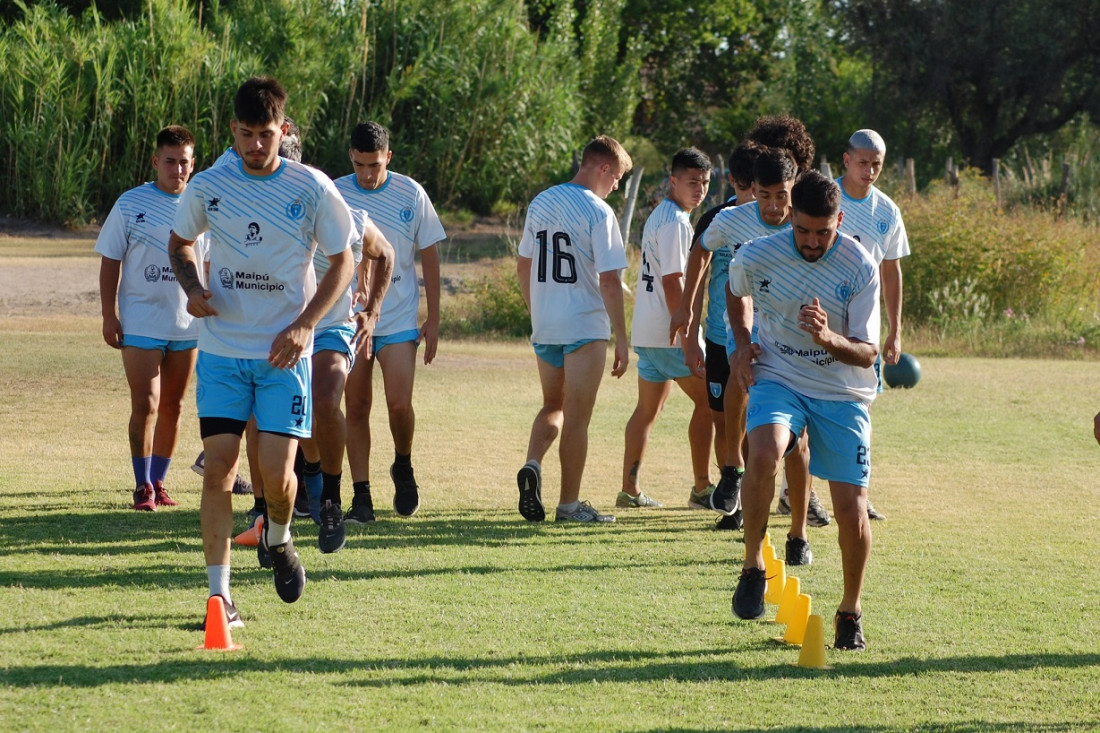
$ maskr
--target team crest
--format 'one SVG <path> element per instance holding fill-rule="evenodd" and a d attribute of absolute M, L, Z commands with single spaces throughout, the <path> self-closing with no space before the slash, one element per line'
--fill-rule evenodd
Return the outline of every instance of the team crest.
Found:
<path fill-rule="evenodd" d="M 149 265 L 144 271 L 144 276 L 147 282 L 157 282 L 160 278 L 160 268 L 156 265 Z"/>
<path fill-rule="evenodd" d="M 880 220 L 877 225 L 878 232 L 881 234 L 886 234 L 888 227 L 888 223 L 884 220 Z"/>
<path fill-rule="evenodd" d="M 304 217 L 305 208 L 300 199 L 296 199 L 286 206 L 286 215 L 292 220 L 298 221 Z"/>
<path fill-rule="evenodd" d="M 413 219 L 413 211 L 411 206 L 406 206 L 400 211 L 399 216 L 400 220 L 404 223 L 409 224 Z"/>
<path fill-rule="evenodd" d="M 849 301 L 852 295 L 852 288 L 848 282 L 842 282 L 837 284 L 835 291 L 835 295 L 839 301 L 846 303 Z"/>
<path fill-rule="evenodd" d="M 717 398 L 721 396 L 722 386 L 720 383 L 714 382 L 709 382 L 709 387 L 710 393 L 712 397 Z"/>
<path fill-rule="evenodd" d="M 227 290 L 233 290 L 235 282 L 233 272 L 228 268 L 222 268 L 219 272 L 219 279 L 222 287 Z"/>

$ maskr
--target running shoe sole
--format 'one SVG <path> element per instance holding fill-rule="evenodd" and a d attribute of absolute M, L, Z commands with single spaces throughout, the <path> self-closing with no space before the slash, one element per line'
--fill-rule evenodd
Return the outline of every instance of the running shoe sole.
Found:
<path fill-rule="evenodd" d="M 540 473 L 530 466 L 525 464 L 519 471 L 517 475 L 517 482 L 519 490 L 519 510 L 524 519 L 533 522 L 540 522 L 545 520 L 546 513 L 541 498 L 541 480 Z"/>

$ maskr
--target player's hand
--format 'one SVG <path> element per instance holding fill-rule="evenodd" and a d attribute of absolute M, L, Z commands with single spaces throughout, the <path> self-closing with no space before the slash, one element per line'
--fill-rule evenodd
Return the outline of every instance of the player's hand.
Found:
<path fill-rule="evenodd" d="M 760 345 L 752 343 L 746 348 L 736 350 L 730 358 L 730 383 L 745 393 L 755 383 L 753 363 L 759 356 L 761 352 Z"/>
<path fill-rule="evenodd" d="M 352 317 L 355 324 L 355 334 L 353 338 L 353 347 L 355 354 L 369 361 L 373 356 L 373 334 L 378 319 L 376 315 L 370 315 L 363 311 L 359 311 Z"/>
<path fill-rule="evenodd" d="M 201 318 L 211 316 L 217 316 L 218 312 L 209 302 L 212 297 L 212 292 L 208 290 L 195 288 L 189 293 L 186 308 L 187 312 L 194 317 Z"/>
<path fill-rule="evenodd" d="M 427 319 L 424 323 L 419 331 L 418 341 L 424 343 L 425 347 L 424 358 L 424 364 L 429 365 L 433 362 L 437 351 L 439 326 L 438 320 Z"/>
<path fill-rule="evenodd" d="M 614 349 L 614 359 L 611 373 L 613 377 L 619 378 L 626 373 L 629 362 L 629 350 L 627 344 L 621 340 L 617 340 Z"/>
<path fill-rule="evenodd" d="M 895 366 L 899 361 L 901 353 L 900 334 L 889 334 L 882 347 L 883 362 Z"/>
<path fill-rule="evenodd" d="M 685 308 L 681 306 L 671 316 L 669 328 L 669 346 L 675 345 L 678 336 L 682 342 L 686 341 L 686 329 L 689 322 L 691 314 Z"/>
<path fill-rule="evenodd" d="M 123 331 L 118 317 L 112 314 L 111 316 L 103 318 L 103 337 L 106 343 L 113 348 L 118 349 L 122 348 Z"/>
<path fill-rule="evenodd" d="M 831 342 L 833 334 L 828 325 L 828 314 L 821 306 L 818 298 L 814 297 L 811 304 L 802 306 L 799 312 L 799 328 L 811 334 L 815 343 L 824 347 Z"/>
<path fill-rule="evenodd" d="M 306 346 L 309 342 L 313 330 L 292 324 L 277 335 L 273 342 L 269 353 L 268 362 L 276 368 L 287 369 L 296 365 L 301 358 Z"/>
<path fill-rule="evenodd" d="M 689 368 L 694 376 L 700 378 L 705 378 L 706 371 L 705 364 L 705 356 L 703 350 L 699 345 L 697 341 L 689 338 L 681 339 L 685 365 Z"/>

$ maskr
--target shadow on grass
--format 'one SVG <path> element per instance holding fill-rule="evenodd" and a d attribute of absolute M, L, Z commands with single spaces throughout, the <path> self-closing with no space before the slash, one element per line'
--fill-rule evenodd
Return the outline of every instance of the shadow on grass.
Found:
<path fill-rule="evenodd" d="M 735 728 L 730 730 L 742 733 L 753 733 L 757 731 L 767 731 L 771 733 L 899 733 L 917 730 L 930 733 L 991 733 L 1018 731 L 1038 732 L 1071 730 L 1081 728 L 1081 722 L 1066 722 L 1042 724 L 1030 722 L 1005 722 L 995 723 L 979 720 L 952 723 L 924 722 L 901 727 L 895 726 L 799 726 L 756 728 Z M 709 733 L 713 728 L 662 727 L 650 730 L 671 733 Z"/>
<path fill-rule="evenodd" d="M 934 659 L 905 658 L 862 664 L 845 662 L 826 672 L 783 664 L 764 667 L 741 667 L 730 659 L 730 650 L 701 649 L 667 652 L 648 652 L 611 650 L 568 655 L 518 655 L 488 658 L 436 656 L 410 659 L 377 658 L 335 659 L 328 657 L 272 659 L 236 654 L 187 654 L 151 664 L 51 665 L 8 666 L 0 671 L 0 685 L 16 687 L 91 687 L 126 682 L 163 684 L 198 678 L 231 677 L 245 673 L 298 672 L 308 671 L 323 674 L 364 674 L 370 678 L 344 681 L 343 685 L 381 688 L 443 682 L 451 684 L 492 683 L 514 686 L 662 681 L 693 682 L 814 679 L 819 677 L 856 679 L 865 678 L 1083 668 L 1100 664 L 1100 654 L 1048 654 L 957 657 Z M 121 617 L 73 619 L 71 625 L 120 625 Z M 562 667 L 567 669 L 543 673 L 540 667 Z M 517 668 L 530 670 L 530 674 L 516 676 Z M 492 670 L 503 670 L 508 674 L 493 675 Z M 945 726 L 941 730 L 970 730 Z"/>

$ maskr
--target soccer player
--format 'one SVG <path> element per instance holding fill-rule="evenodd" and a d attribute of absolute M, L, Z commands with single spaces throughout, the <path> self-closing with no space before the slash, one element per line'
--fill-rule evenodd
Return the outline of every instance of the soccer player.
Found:
<path fill-rule="evenodd" d="M 178 438 L 181 404 L 195 364 L 198 326 L 186 309 L 186 298 L 179 288 L 170 265 L 166 243 L 175 214 L 193 169 L 195 140 L 189 129 L 173 125 L 158 131 L 152 163 L 156 180 L 125 192 L 114 205 L 98 236 L 94 250 L 101 255 L 100 286 L 104 341 L 120 351 L 132 399 L 128 433 L 136 486 L 131 502 L 134 510 L 154 511 L 157 506 L 177 506 L 165 487 L 165 480 Z M 199 240 L 197 247 L 201 253 L 206 244 Z"/>
<path fill-rule="evenodd" d="M 708 301 L 703 350 L 698 347 L 697 336 L 700 330 L 704 291 L 699 287 L 692 304 L 683 299 L 670 315 L 670 336 L 673 342 L 680 340 L 686 365 L 698 376 L 705 376 L 714 432 L 715 453 L 718 467 L 726 467 L 727 444 L 724 407 L 729 373 L 729 364 L 726 352 L 725 293 L 728 280 L 728 265 L 733 253 L 728 247 L 720 247 L 711 257 L 710 266 L 703 266 L 709 273 L 706 293 Z M 695 225 L 691 251 L 701 248 L 698 242 L 717 214 L 724 209 L 754 201 L 753 164 L 764 148 L 749 140 L 738 145 L 730 157 L 728 178 L 735 195 L 704 213 Z M 709 484 L 704 492 L 691 491 L 687 506 L 692 509 L 710 509 L 710 495 L 715 487 Z M 680 335 L 686 323 L 685 337 Z M 726 525 L 720 518 L 719 527 Z"/>
<path fill-rule="evenodd" d="M 588 428 L 607 356 L 607 341 L 613 332 L 615 337 L 612 376 L 621 377 L 627 369 L 629 356 L 620 272 L 627 264 L 620 230 L 612 208 L 604 201 L 633 163 L 619 142 L 602 135 L 589 142 L 583 151 L 580 168 L 570 182 L 554 186 L 537 195 L 529 206 L 519 250 L 517 269 L 522 294 L 532 316 L 532 337 L 544 402 L 532 425 L 525 464 L 518 472 L 519 512 L 528 521 L 544 521 L 541 480 L 541 461 L 560 433 L 561 490 L 555 518 L 559 522 L 615 522 L 614 516 L 602 514 L 578 496 L 587 455 Z"/>
<path fill-rule="evenodd" d="M 841 231 L 862 244 L 879 265 L 882 291 L 889 330 L 882 347 L 882 352 L 875 364 L 879 392 L 882 392 L 881 363 L 897 364 L 901 354 L 902 273 L 900 259 L 910 254 L 907 235 L 899 208 L 890 198 L 874 185 L 882 171 L 887 148 L 883 139 L 875 130 L 861 129 L 852 134 L 843 157 L 846 173 L 838 179 L 842 192 L 841 206 L 844 216 Z M 870 520 L 885 520 L 886 516 L 878 512 L 868 499 L 867 508 Z"/>
<path fill-rule="evenodd" d="M 837 230 L 842 218 L 840 186 L 814 170 L 802 176 L 792 189 L 792 229 L 747 244 L 733 260 L 730 270 L 730 321 L 737 347 L 730 373 L 748 391 L 748 461 L 742 488 L 745 551 L 743 568 L 733 598 L 733 613 L 745 620 L 764 615 L 765 576 L 762 549 L 776 477 L 783 454 L 805 428 L 809 436 L 811 472 L 829 481 L 843 565 L 843 595 L 834 621 L 836 649 L 863 649 L 861 593 L 872 537 L 866 511 L 866 488 L 869 480 L 871 427 L 868 408 L 876 393 L 875 361 L 879 340 L 879 276 L 877 264 L 860 244 Z M 758 343 L 751 342 L 752 315 L 743 298 L 751 297 L 757 312 Z"/>
<path fill-rule="evenodd" d="M 411 461 L 415 424 L 412 400 L 417 348 L 423 342 L 425 349 L 422 363 L 430 366 L 436 355 L 439 329 L 440 275 L 438 244 L 447 237 L 427 193 L 414 179 L 387 169 L 392 159 L 388 130 L 373 121 L 358 125 L 352 132 L 349 156 L 355 172 L 336 180 L 337 188 L 351 207 L 365 210 L 396 251 L 392 282 L 384 300 L 373 337 L 373 354 L 357 360 L 348 378 L 346 388 L 348 461 L 352 476 L 354 497 L 344 520 L 357 525 L 375 521 L 369 476 L 371 438 L 369 418 L 373 401 L 372 378 L 375 360 L 381 367 L 395 457 L 389 472 L 395 488 L 393 505 L 398 516 L 413 517 L 420 505 L 419 491 Z M 425 322 L 418 327 L 419 288 L 415 264 L 416 253 L 420 255 L 427 311 Z"/>
<path fill-rule="evenodd" d="M 292 465 L 299 438 L 309 436 L 312 420 L 310 390 L 313 329 L 346 289 L 355 269 L 349 243 L 353 230 L 351 213 L 329 178 L 318 170 L 278 157 L 279 141 L 288 129 L 283 118 L 287 94 L 275 79 L 255 76 L 240 86 L 235 98 L 231 127 L 242 164 L 215 167 L 196 175 L 181 204 L 170 237 L 169 250 L 176 275 L 188 298 L 188 312 L 200 319 L 197 403 L 205 454 L 205 472 L 200 516 L 210 595 L 222 595 L 231 622 L 239 620 L 229 590 L 229 544 L 233 526 L 231 488 L 239 457 L 241 437 L 250 416 L 255 415 L 259 431 L 257 446 L 266 503 L 265 523 L 260 542 L 271 555 L 276 592 L 288 604 L 300 598 L 307 580 L 289 531 L 296 488 Z M 209 230 L 210 281 L 205 289 L 198 276 L 201 259 L 195 257 L 194 240 Z M 330 268 L 318 284 L 312 266 L 314 246 L 330 258 Z M 262 243 L 248 235 L 251 222 L 258 223 Z"/>
<path fill-rule="evenodd" d="M 688 436 L 694 480 L 690 494 L 706 495 L 710 490 L 709 462 L 712 433 L 706 384 L 687 367 L 681 345 L 668 343 L 668 325 L 671 311 L 677 309 L 684 294 L 683 275 L 692 237 L 690 214 L 706 197 L 710 181 L 711 163 L 705 154 L 693 147 L 677 151 L 672 160 L 667 197 L 655 207 L 645 223 L 642 239 L 642 256 L 631 329 L 632 344 L 638 357 L 638 403 L 626 426 L 622 488 L 616 498 L 616 507 L 661 507 L 660 503 L 643 493 L 639 484 L 639 471 L 650 434 L 675 382 L 695 404 L 689 424 Z M 698 333 L 696 329 L 694 348 L 699 351 Z"/>

